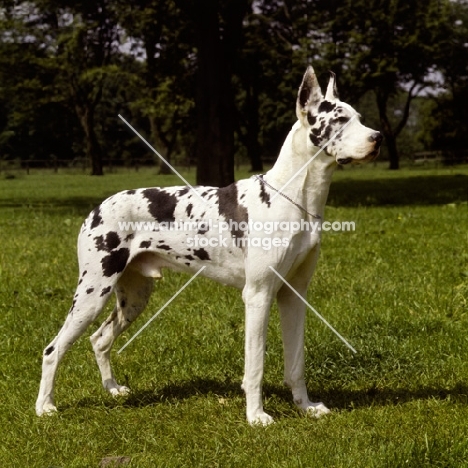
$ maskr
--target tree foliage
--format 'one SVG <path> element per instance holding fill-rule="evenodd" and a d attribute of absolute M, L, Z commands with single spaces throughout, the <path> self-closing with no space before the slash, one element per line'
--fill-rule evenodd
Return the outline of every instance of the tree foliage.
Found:
<path fill-rule="evenodd" d="M 464 103 L 468 95 L 468 5 L 465 1 L 431 0 L 424 2 L 406 2 L 402 0 L 310 0 L 298 3 L 292 0 L 99 0 L 93 1 L 48 0 L 6 1 L 0 6 L 0 158 L 26 160 L 68 160 L 88 158 L 92 174 L 103 174 L 103 161 L 132 163 L 132 159 L 155 158 L 116 117 L 120 112 L 152 142 L 170 163 L 196 164 L 198 183 L 224 185 L 233 180 L 234 159 L 250 161 L 253 170 L 262 171 L 264 161 L 273 161 L 286 134 L 294 120 L 294 102 L 299 81 L 307 63 L 312 63 L 322 80 L 330 68 L 338 74 L 342 99 L 366 110 L 385 135 L 390 168 L 398 168 L 400 156 L 398 137 L 407 147 L 461 151 L 466 148 L 468 115 Z M 407 143 L 412 133 L 404 130 L 410 121 L 413 129 L 415 118 L 422 121 L 415 146 Z M 162 173 L 169 168 L 160 164 Z"/>
<path fill-rule="evenodd" d="M 468 100 L 468 12 L 467 3 L 455 3 L 451 12 L 449 24 L 451 32 L 442 43 L 442 54 L 439 62 L 440 70 L 444 77 L 444 91 L 434 95 L 434 103 L 431 109 L 431 118 L 426 119 L 430 130 L 430 141 L 431 149 L 450 151 L 454 156 L 466 154 L 468 129 L 468 109 L 466 104 Z"/>

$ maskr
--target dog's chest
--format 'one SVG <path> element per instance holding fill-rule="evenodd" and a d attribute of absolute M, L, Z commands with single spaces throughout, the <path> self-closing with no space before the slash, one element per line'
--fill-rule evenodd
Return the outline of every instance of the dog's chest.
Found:
<path fill-rule="evenodd" d="M 291 254 L 295 256 L 295 263 L 300 264 L 306 259 L 311 250 L 319 248 L 320 244 L 320 231 L 314 231 L 316 232 L 308 231 L 301 231 L 292 236 L 290 242 L 290 246 Z"/>

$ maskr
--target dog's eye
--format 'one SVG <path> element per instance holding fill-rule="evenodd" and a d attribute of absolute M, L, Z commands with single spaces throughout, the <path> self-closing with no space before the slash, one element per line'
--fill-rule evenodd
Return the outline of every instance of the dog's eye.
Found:
<path fill-rule="evenodd" d="M 336 119 L 339 124 L 344 124 L 350 120 L 350 118 L 345 116 L 341 116 L 343 117 L 339 117 Z"/>

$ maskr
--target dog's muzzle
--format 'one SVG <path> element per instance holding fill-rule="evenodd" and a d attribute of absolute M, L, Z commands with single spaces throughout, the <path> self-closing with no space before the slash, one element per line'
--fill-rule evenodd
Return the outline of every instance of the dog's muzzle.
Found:
<path fill-rule="evenodd" d="M 374 144 L 374 150 L 371 152 L 364 158 L 360 161 L 375 159 L 378 155 L 383 140 L 383 136 L 379 131 L 373 133 L 368 137 L 368 141 Z M 342 158 L 337 159 L 337 163 L 341 165 L 345 165 L 353 161 L 353 157 L 348 157 Z"/>
<path fill-rule="evenodd" d="M 375 132 L 370 136 L 368 137 L 368 141 L 370 142 L 374 142 L 375 144 L 375 150 L 379 149 L 383 140 L 383 137 L 381 133 L 379 132 Z"/>
<path fill-rule="evenodd" d="M 379 154 L 380 153 L 380 149 L 383 139 L 383 135 L 379 132 L 375 132 L 369 137 L 369 141 L 375 143 L 374 150 L 370 153 L 368 157 L 370 160 L 374 160 Z"/>

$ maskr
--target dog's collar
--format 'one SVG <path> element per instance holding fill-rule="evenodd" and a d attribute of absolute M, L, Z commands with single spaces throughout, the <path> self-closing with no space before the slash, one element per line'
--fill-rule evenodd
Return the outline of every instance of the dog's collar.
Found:
<path fill-rule="evenodd" d="M 310 216 L 315 219 L 321 219 L 321 215 L 311 213 L 299 204 L 283 193 L 269 184 L 264 178 L 264 177 L 263 173 L 259 175 L 255 175 L 256 179 L 266 186 L 275 191 L 280 195 L 291 203 L 298 208 L 309 215 Z"/>

